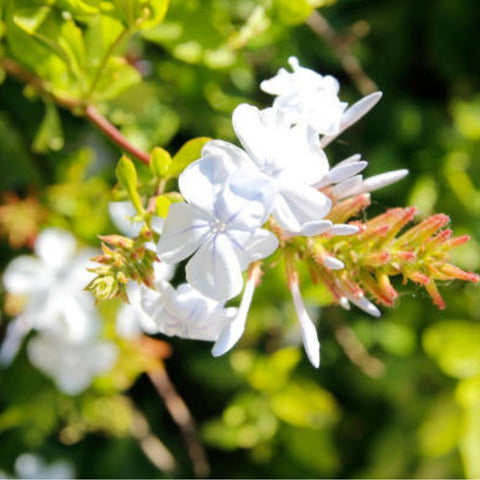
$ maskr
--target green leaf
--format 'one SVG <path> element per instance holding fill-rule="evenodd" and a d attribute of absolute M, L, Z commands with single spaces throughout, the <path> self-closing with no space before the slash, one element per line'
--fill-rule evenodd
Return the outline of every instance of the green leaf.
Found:
<path fill-rule="evenodd" d="M 169 176 L 173 177 L 177 177 L 188 165 L 201 157 L 201 151 L 204 145 L 212 139 L 206 137 L 199 137 L 186 142 L 180 149 L 173 158 L 172 164 L 169 170 Z"/>
<path fill-rule="evenodd" d="M 113 0 L 123 21 L 129 28 L 148 29 L 156 26 L 162 21 L 166 14 L 168 6 L 168 0 Z"/>
<path fill-rule="evenodd" d="M 428 328 L 423 337 L 423 344 L 427 353 L 435 359 L 440 367 L 447 374 L 459 378 L 467 378 L 476 376 L 480 374 L 480 324 L 463 320 L 451 320 L 438 323 Z"/>
<path fill-rule="evenodd" d="M 155 177 L 164 178 L 168 175 L 170 167 L 172 163 L 172 159 L 170 154 L 164 149 L 159 147 L 157 147 L 152 150 L 150 163 L 149 165 L 152 173 Z"/>
<path fill-rule="evenodd" d="M 275 0 L 274 6 L 279 19 L 284 25 L 297 25 L 301 24 L 309 17 L 313 10 L 313 8 L 309 0 Z"/>
<path fill-rule="evenodd" d="M 287 423 L 297 426 L 314 429 L 320 429 L 332 424 L 338 419 L 338 408 L 334 398 L 329 392 L 323 389 L 313 382 L 305 380 L 300 382 L 291 382 L 285 388 L 274 393 L 271 398 L 272 409 L 278 417 Z"/>
<path fill-rule="evenodd" d="M 107 62 L 102 72 L 101 77 L 96 86 L 94 94 L 94 99 L 97 101 L 105 101 L 113 99 L 129 88 L 141 82 L 141 76 L 139 72 L 122 57 L 110 57 Z"/>
<path fill-rule="evenodd" d="M 155 202 L 155 214 L 160 217 L 162 218 L 166 218 L 168 214 L 169 210 L 169 208 L 172 202 L 171 201 L 166 195 L 161 195 L 156 197 Z"/>
<path fill-rule="evenodd" d="M 127 156 L 122 156 L 118 163 L 115 171 L 118 181 L 127 192 L 128 195 L 138 214 L 143 214 L 144 210 L 137 189 L 137 173 L 133 163 Z"/>
<path fill-rule="evenodd" d="M 62 149 L 64 145 L 64 136 L 60 118 L 57 109 L 53 103 L 46 103 L 46 112 L 38 130 L 32 145 L 32 150 L 36 153 L 44 154 L 50 150 L 53 151 L 57 151 Z"/>
<path fill-rule="evenodd" d="M 51 11 L 51 6 L 44 6 L 42 7 L 29 7 L 25 8 L 17 9 L 13 17 L 14 23 L 20 28 L 30 35 L 34 34 L 41 25 L 45 20 Z"/>

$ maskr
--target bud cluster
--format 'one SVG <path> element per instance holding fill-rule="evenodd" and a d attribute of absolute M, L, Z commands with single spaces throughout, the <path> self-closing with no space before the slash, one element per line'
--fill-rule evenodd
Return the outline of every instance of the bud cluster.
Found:
<path fill-rule="evenodd" d="M 392 286 L 391 277 L 402 275 L 404 284 L 411 281 L 424 287 L 438 308 L 443 309 L 445 304 L 438 290 L 436 281 L 448 281 L 456 279 L 474 282 L 479 282 L 479 276 L 471 272 L 466 272 L 450 263 L 450 251 L 469 240 L 469 235 L 452 237 L 452 230 L 445 228 L 449 222 L 449 218 L 443 214 L 434 215 L 408 228 L 417 213 L 415 207 L 393 208 L 365 222 L 354 221 L 349 224 L 359 227 L 359 233 L 346 239 L 336 236 L 321 235 L 307 241 L 303 251 L 314 280 L 321 280 L 339 304 L 348 309 L 350 301 L 373 316 L 381 315 L 378 309 L 364 297 L 367 293 L 377 304 L 391 308 L 398 296 L 397 290 Z M 369 194 L 364 194 L 346 200 L 335 205 L 328 218 L 335 222 L 343 222 L 369 205 Z M 341 261 L 346 268 L 338 269 L 332 268 L 331 258 Z"/>
<path fill-rule="evenodd" d="M 148 243 L 152 238 L 152 231 L 144 228 L 139 236 L 134 239 L 115 234 L 101 237 L 103 254 L 91 259 L 102 265 L 88 270 L 98 275 L 86 286 L 86 290 L 91 291 L 98 300 L 107 300 L 118 296 L 128 302 L 125 291 L 127 283 L 132 280 L 150 287 L 153 287 L 154 276 L 153 265 L 158 259 L 156 253 L 148 247 Z"/>

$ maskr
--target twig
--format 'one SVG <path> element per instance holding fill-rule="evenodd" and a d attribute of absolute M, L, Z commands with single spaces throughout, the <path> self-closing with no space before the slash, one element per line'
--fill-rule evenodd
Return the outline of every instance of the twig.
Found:
<path fill-rule="evenodd" d="M 352 53 L 350 47 L 350 43 L 344 41 L 344 40 L 318 11 L 314 10 L 304 23 L 318 36 L 324 40 L 332 49 L 339 59 L 342 66 L 345 71 L 362 94 L 366 95 L 378 90 L 377 85 L 366 74 L 357 58 Z"/>
<path fill-rule="evenodd" d="M 160 470 L 170 475 L 174 473 L 177 469 L 176 461 L 170 452 L 160 439 L 151 432 L 149 425 L 144 415 L 138 409 L 134 408 L 133 411 L 133 422 L 131 428 L 132 436 L 138 440 L 142 450 L 150 461 Z"/>
<path fill-rule="evenodd" d="M 210 468 L 205 451 L 198 438 L 195 421 L 192 416 L 186 404 L 176 390 L 167 373 L 163 366 L 154 371 L 147 373 L 157 391 L 164 401 L 167 408 L 174 421 L 177 423 L 183 435 L 192 463 L 194 472 L 197 477 L 205 477 L 209 475 Z"/>
<path fill-rule="evenodd" d="M 335 336 L 338 342 L 351 361 L 356 365 L 367 375 L 373 378 L 379 378 L 385 373 L 385 365 L 378 359 L 370 355 L 353 330 L 340 315 L 337 315 L 332 324 Z"/>
<path fill-rule="evenodd" d="M 95 125 L 111 139 L 115 143 L 122 149 L 129 153 L 143 163 L 148 165 L 150 161 L 150 156 L 146 153 L 133 146 L 122 134 L 119 130 L 115 127 L 91 105 L 90 105 L 85 108 L 85 117 L 91 121 Z"/>
<path fill-rule="evenodd" d="M 51 101 L 60 106 L 69 110 L 74 114 L 82 114 L 98 128 L 102 131 L 116 144 L 122 149 L 143 163 L 148 165 L 150 161 L 150 156 L 132 145 L 117 128 L 112 125 L 106 118 L 99 113 L 93 105 L 89 105 L 85 106 L 80 100 L 71 98 L 57 96 L 52 94 L 41 79 L 12 60 L 7 58 L 0 59 L 0 66 L 4 68 L 7 73 L 21 82 L 27 84 L 33 88 L 43 99 Z"/>

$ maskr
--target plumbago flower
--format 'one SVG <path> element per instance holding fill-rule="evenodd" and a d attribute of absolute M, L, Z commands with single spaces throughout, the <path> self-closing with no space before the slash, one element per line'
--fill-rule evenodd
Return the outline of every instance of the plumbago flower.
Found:
<path fill-rule="evenodd" d="M 251 262 L 269 256 L 278 247 L 278 241 L 274 234 L 260 227 L 264 224 L 271 211 L 274 194 L 272 186 L 267 180 L 241 168 L 230 174 L 228 165 L 223 162 L 221 157 L 210 155 L 190 165 L 179 177 L 180 191 L 188 203 L 177 203 L 172 205 L 165 222 L 163 233 L 157 246 L 160 259 L 168 263 L 177 263 L 195 253 L 186 266 L 186 277 L 188 282 L 202 294 L 219 301 L 225 301 L 239 294 L 243 285 L 242 273 Z"/>
<path fill-rule="evenodd" d="M 141 306 L 157 326 L 157 331 L 166 335 L 198 340 L 215 341 L 227 324 L 231 322 L 237 313 L 237 308 L 224 308 L 224 302 L 220 302 L 207 297 L 191 287 L 188 283 L 182 284 L 175 289 L 167 282 L 156 282 L 157 291 L 145 288 L 141 292 Z"/>
<path fill-rule="evenodd" d="M 408 223 L 413 220 L 414 210 L 393 209 L 366 222 L 355 220 L 370 203 L 370 193 L 406 177 L 409 171 L 402 169 L 364 178 L 362 173 L 369 163 L 357 153 L 331 167 L 323 149 L 341 133 L 368 112 L 382 98 L 380 91 L 369 95 L 349 107 L 338 99 L 339 85 L 333 77 L 324 77 L 302 66 L 293 56 L 289 61 L 293 69 L 292 73 L 282 69 L 275 77 L 261 83 L 262 89 L 277 96 L 272 107 L 261 110 L 248 104 L 239 105 L 233 113 L 232 124 L 242 147 L 220 140 L 213 140 L 203 145 L 200 156 L 178 176 L 179 190 L 186 203 L 171 203 L 157 247 L 157 253 L 162 262 L 174 264 L 186 259 L 186 283 L 175 289 L 161 278 L 154 282 L 142 280 L 150 289 L 143 286 L 129 294 L 132 306 L 149 322 L 150 331 L 215 342 L 211 353 L 216 357 L 230 350 L 242 336 L 255 289 L 262 277 L 262 264 L 276 266 L 283 257 L 287 276 L 287 285 L 292 295 L 307 356 L 315 367 L 320 366 L 320 345 L 315 326 L 308 314 L 301 296 L 298 262 L 304 263 L 314 282 L 322 282 L 334 301 L 349 310 L 351 303 L 374 317 L 380 316 L 380 310 L 368 297 L 385 306 L 392 306 L 398 294 L 388 279 L 395 274 L 424 286 L 436 305 L 444 308 L 435 281 L 457 279 L 477 282 L 478 276 L 449 264 L 449 251 L 466 241 L 467 237 L 451 237 L 451 230 L 443 230 L 447 216 L 431 217 L 403 233 Z M 223 303 L 239 294 L 244 290 L 238 309 L 225 308 Z M 151 169 L 160 172 L 169 172 L 168 161 Z M 245 289 L 242 274 L 245 270 L 247 278 Z M 280 249 L 271 261 L 267 258 Z"/>
<path fill-rule="evenodd" d="M 89 259 L 95 251 L 85 249 L 77 253 L 75 238 L 68 232 L 59 229 L 49 228 L 40 233 L 35 242 L 34 249 L 36 256 L 19 256 L 8 265 L 3 278 L 3 283 L 8 294 L 22 299 L 24 305 L 19 315 L 8 325 L 6 337 L 0 349 L 0 359 L 3 364 L 8 364 L 13 360 L 25 335 L 34 328 L 39 334 L 30 340 L 27 349 L 30 360 L 37 368 L 53 378 L 60 390 L 70 394 L 78 393 L 89 385 L 95 376 L 108 370 L 112 367 L 117 355 L 115 346 L 103 340 L 99 336 L 101 325 L 92 297 L 83 289 L 92 275 L 86 270 L 91 264 Z"/>
<path fill-rule="evenodd" d="M 276 96 L 273 104 L 275 108 L 287 112 L 293 123 L 297 123 L 310 125 L 318 134 L 323 135 L 321 142 L 323 148 L 341 133 L 367 113 L 380 99 L 383 93 L 375 92 L 366 96 L 347 109 L 347 103 L 343 102 L 338 98 L 339 82 L 332 76 L 323 76 L 307 68 L 300 66 L 298 59 L 293 56 L 287 59 L 293 70 L 292 74 L 282 68 L 275 77 L 261 82 L 260 87 L 265 92 Z"/>

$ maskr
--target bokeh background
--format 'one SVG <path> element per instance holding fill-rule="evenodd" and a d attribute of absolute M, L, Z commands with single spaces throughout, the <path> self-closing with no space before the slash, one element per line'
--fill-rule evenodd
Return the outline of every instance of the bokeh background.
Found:
<path fill-rule="evenodd" d="M 260 80 L 273 76 L 292 54 L 305 66 L 340 79 L 340 98 L 353 104 L 375 83 L 385 96 L 375 109 L 326 151 L 332 164 L 358 151 L 369 161 L 368 175 L 405 167 L 411 171 L 407 179 L 374 194 L 368 217 L 394 206 L 417 205 L 420 218 L 438 211 L 450 216 L 455 233 L 472 235 L 470 241 L 454 252 L 454 260 L 459 267 L 477 272 L 480 266 L 480 45 L 480 9 L 477 0 L 320 0 L 313 2 L 274 0 L 171 0 L 166 19 L 158 26 L 133 35 L 123 48 L 130 64 L 141 73 L 142 80 L 98 101 L 104 112 L 132 142 L 146 151 L 161 145 L 173 154 L 190 137 L 205 136 L 233 141 L 230 112 L 242 101 L 266 107 L 272 99 L 258 89 Z M 233 352 L 219 359 L 211 358 L 209 344 L 168 338 L 173 354 L 165 361 L 171 380 L 193 414 L 210 463 L 211 477 L 384 478 L 474 478 L 480 476 L 480 296 L 477 286 L 460 282 L 440 286 L 447 307 L 440 312 L 421 288 L 398 285 L 401 295 L 395 307 L 375 320 L 355 308 L 348 312 L 330 305 L 317 288 L 306 288 L 305 301 L 318 313 L 322 355 L 321 369 L 311 368 L 294 333 L 295 313 L 281 275 L 272 275 L 256 293 L 245 336 Z M 60 459 L 71 463 L 77 478 L 193 476 L 192 466 L 180 430 L 147 377 L 123 349 L 121 367 L 77 396 L 68 396 L 31 365 L 23 348 L 11 366 L 0 370 L 0 469 L 7 475 L 29 476 L 17 458 L 27 451 L 40 456 L 47 465 Z M 119 150 L 82 117 L 43 101 L 22 82 L 3 74 L 0 89 L 0 187 L 3 195 L 0 210 L 0 268 L 29 250 L 37 231 L 49 224 L 71 230 L 82 244 L 98 246 L 97 235 L 115 231 L 107 210 Z M 178 465 L 174 474 L 156 469 L 130 426 L 135 412 L 141 412 L 152 432 L 172 453 Z M 22 51 L 11 43 L 8 8 L 3 10 L 1 55 L 22 62 Z M 14 310 L 3 289 L 2 336 Z M 118 302 L 103 307 L 106 329 L 110 331 Z M 320 17 L 308 17 L 314 4 Z M 12 2 L 21 9 L 30 2 Z M 59 9 L 73 2 L 56 2 Z"/>

